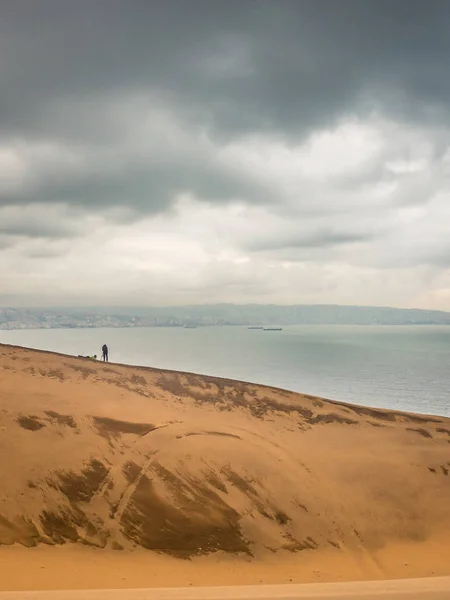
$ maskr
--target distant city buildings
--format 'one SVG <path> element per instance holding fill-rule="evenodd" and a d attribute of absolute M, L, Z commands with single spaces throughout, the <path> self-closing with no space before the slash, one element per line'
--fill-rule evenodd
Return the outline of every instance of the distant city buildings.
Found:
<path fill-rule="evenodd" d="M 234 326 L 267 327 L 308 324 L 351 325 L 389 325 L 450 324 L 450 313 L 439 311 L 370 307 L 357 307 L 325 305 L 320 306 L 308 305 L 287 306 L 267 305 L 240 305 L 225 304 L 184 307 L 115 308 L 22 308 L 0 307 L 0 330 L 30 329 L 81 328 L 166 327 Z"/>

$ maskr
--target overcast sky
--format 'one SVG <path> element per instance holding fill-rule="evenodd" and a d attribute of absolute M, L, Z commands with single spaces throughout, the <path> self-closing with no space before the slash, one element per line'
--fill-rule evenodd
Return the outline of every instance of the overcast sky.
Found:
<path fill-rule="evenodd" d="M 62 304 L 149 305 L 224 302 L 295 303 L 333 303 L 450 309 L 450 2 L 444 0 L 52 0 L 1 0 L 0 13 L 0 304 Z"/>

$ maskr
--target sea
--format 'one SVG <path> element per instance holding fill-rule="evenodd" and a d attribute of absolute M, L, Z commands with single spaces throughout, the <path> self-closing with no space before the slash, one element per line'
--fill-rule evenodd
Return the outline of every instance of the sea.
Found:
<path fill-rule="evenodd" d="M 286 326 L 280 331 L 266 331 L 235 326 L 186 328 L 163 327 L 137 328 L 43 329 L 0 331 L 0 342 L 75 355 L 101 355 L 101 348 L 104 343 L 108 344 L 111 362 L 186 371 L 264 384 L 336 400 L 369 406 L 409 411 L 426 414 L 450 416 L 450 326 L 385 326 L 304 325 L 300 326 Z"/>

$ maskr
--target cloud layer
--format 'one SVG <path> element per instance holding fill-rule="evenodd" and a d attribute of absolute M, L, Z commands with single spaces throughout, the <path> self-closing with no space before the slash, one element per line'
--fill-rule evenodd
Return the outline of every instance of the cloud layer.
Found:
<path fill-rule="evenodd" d="M 449 106 L 450 6 L 443 0 L 420 3 L 380 0 L 284 0 L 214 3 L 202 0 L 153 2 L 73 1 L 3 1 L 0 14 L 0 288 L 5 299 L 13 297 L 23 304 L 173 304 L 225 301 L 245 302 L 382 304 L 450 309 L 450 212 L 449 191 L 450 155 Z"/>

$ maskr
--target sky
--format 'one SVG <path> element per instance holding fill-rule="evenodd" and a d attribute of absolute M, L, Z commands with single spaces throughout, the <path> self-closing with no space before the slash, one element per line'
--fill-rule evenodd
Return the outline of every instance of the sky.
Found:
<path fill-rule="evenodd" d="M 216 0 L 1 0 L 0 11 L 0 305 L 174 305 L 225 302 L 245 303 L 382 305 L 450 310 L 450 3 L 446 0 Z"/>

